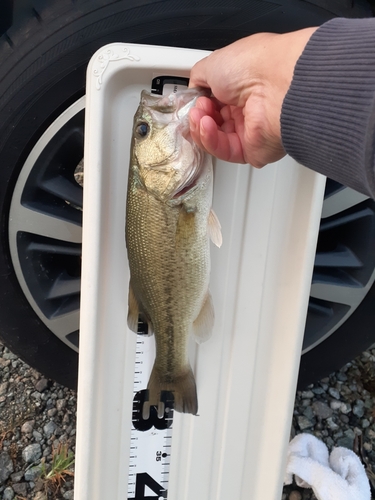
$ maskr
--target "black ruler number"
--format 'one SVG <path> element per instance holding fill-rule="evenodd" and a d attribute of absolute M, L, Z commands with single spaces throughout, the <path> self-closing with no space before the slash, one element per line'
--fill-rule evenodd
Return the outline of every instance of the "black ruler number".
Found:
<path fill-rule="evenodd" d="M 133 409 L 132 422 L 135 429 L 142 432 L 150 430 L 153 427 L 159 430 L 163 430 L 171 427 L 173 420 L 173 408 L 174 402 L 173 393 L 163 390 L 161 399 L 164 403 L 165 407 L 163 418 L 158 417 L 157 411 L 156 407 L 152 406 L 150 408 L 150 415 L 148 419 L 143 419 L 142 412 L 143 405 L 148 396 L 148 390 L 141 390 L 136 393 L 133 399 Z"/>
<path fill-rule="evenodd" d="M 167 491 L 158 483 L 147 473 L 138 473 L 136 478 L 136 482 L 135 497 L 127 499 L 130 500 L 158 500 L 162 498 L 165 499 L 167 498 Z M 149 496 L 145 496 L 145 489 L 146 485 L 153 493 L 154 491 L 155 495 Z"/>

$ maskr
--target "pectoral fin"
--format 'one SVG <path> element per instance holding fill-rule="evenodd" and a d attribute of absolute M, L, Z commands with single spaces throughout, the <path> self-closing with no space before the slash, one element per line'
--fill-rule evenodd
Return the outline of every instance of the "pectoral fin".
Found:
<path fill-rule="evenodd" d="M 127 323 L 130 330 L 138 334 L 138 324 L 140 320 L 148 324 L 147 336 L 151 336 L 153 333 L 152 325 L 142 310 L 142 308 L 137 300 L 132 288 L 131 281 L 129 285 L 128 304 L 128 312 Z"/>
<path fill-rule="evenodd" d="M 201 310 L 197 318 L 193 323 L 193 331 L 194 337 L 197 343 L 200 344 L 204 342 L 210 338 L 212 331 L 214 323 L 214 310 L 213 306 L 212 299 L 210 292 L 208 291 L 204 302 Z"/>
<path fill-rule="evenodd" d="M 212 208 L 211 208 L 208 219 L 208 233 L 210 238 L 215 245 L 220 248 L 222 244 L 222 239 L 221 226 L 217 216 L 213 210 Z"/>

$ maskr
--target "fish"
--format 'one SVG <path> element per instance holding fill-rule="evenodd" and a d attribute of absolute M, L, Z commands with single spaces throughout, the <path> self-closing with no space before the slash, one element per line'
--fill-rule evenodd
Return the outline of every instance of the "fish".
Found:
<path fill-rule="evenodd" d="M 198 414 L 198 404 L 195 378 L 188 359 L 188 344 L 191 334 L 199 344 L 211 337 L 214 321 L 214 308 L 209 288 L 210 266 L 210 239 L 220 248 L 222 241 L 220 222 L 212 209 L 213 174 L 213 161 L 211 156 L 197 146 L 191 137 L 188 118 L 189 112 L 198 97 L 207 94 L 204 89 L 186 89 L 165 96 L 155 95 L 143 90 L 141 96 L 140 103 L 134 117 L 126 207 L 126 242 L 130 272 L 127 324 L 130 330 L 138 332 L 138 320 L 148 324 L 148 335 L 155 335 L 156 356 L 147 387 L 148 399 L 143 407 L 143 417 L 148 418 L 150 406 L 157 406 L 159 417 L 163 416 L 163 391 L 173 392 L 175 410 L 184 413 Z"/>

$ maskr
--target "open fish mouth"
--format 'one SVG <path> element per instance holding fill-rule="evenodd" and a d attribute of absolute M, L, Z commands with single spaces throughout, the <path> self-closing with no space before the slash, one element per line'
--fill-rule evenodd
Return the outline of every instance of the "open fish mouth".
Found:
<path fill-rule="evenodd" d="M 197 185 L 198 175 L 194 176 L 190 182 L 184 185 L 174 194 L 172 198 L 175 199 L 176 199 L 182 196 L 188 192 L 192 189 L 197 186 Z"/>

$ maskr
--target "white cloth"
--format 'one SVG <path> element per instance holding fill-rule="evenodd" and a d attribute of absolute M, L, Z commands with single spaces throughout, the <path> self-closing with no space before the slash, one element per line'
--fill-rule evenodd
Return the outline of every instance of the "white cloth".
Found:
<path fill-rule="evenodd" d="M 287 458 L 287 466 L 284 484 L 291 484 L 294 476 L 298 486 L 312 489 L 318 500 L 371 500 L 370 485 L 364 467 L 355 453 L 347 448 L 339 447 L 333 449 L 330 455 L 327 446 L 317 438 L 309 434 L 298 434 L 289 444 Z"/>

